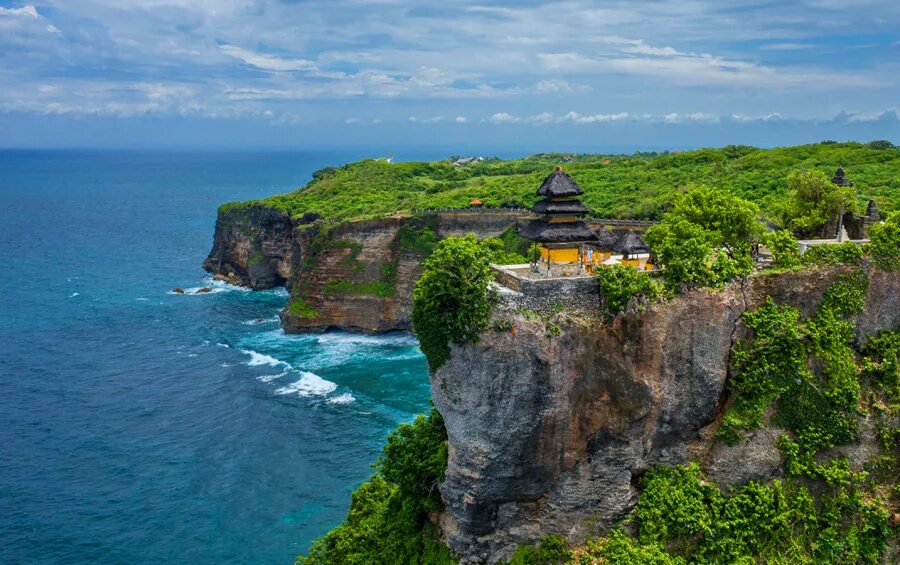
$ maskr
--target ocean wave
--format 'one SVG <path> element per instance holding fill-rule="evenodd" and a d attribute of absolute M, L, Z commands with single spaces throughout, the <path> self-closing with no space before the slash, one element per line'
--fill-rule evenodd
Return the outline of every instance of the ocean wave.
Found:
<path fill-rule="evenodd" d="M 257 377 L 257 381 L 258 380 L 264 383 L 268 383 L 274 380 L 284 376 L 288 374 L 288 370 L 286 370 L 278 374 L 262 375 Z"/>
<path fill-rule="evenodd" d="M 348 393 L 345 393 L 331 398 L 330 397 L 327 401 L 328 404 L 343 405 L 350 404 L 356 400 L 352 394 Z"/>
<path fill-rule="evenodd" d="M 335 383 L 326 380 L 311 372 L 301 372 L 302 378 L 286 386 L 276 389 L 275 393 L 279 395 L 291 395 L 295 394 L 302 397 L 313 396 L 322 396 L 333 392 L 338 387 Z"/>
<path fill-rule="evenodd" d="M 242 322 L 243 325 L 260 325 L 265 324 L 276 323 L 280 322 L 280 318 L 276 315 L 269 318 L 261 318 L 257 319 L 249 320 Z"/>
<path fill-rule="evenodd" d="M 344 346 L 348 345 L 357 346 L 417 346 L 418 342 L 415 337 L 411 334 L 370 335 L 343 333 L 327 333 L 316 336 L 318 344 L 325 346 Z"/>
<path fill-rule="evenodd" d="M 69 298 L 73 298 L 79 296 L 79 293 L 77 292 L 73 292 L 69 297 Z"/>
<path fill-rule="evenodd" d="M 257 366 L 266 365 L 274 367 L 280 365 L 284 365 L 290 368 L 290 364 L 279 360 L 271 356 L 251 350 L 241 349 L 240 351 L 245 354 L 250 356 L 250 360 L 246 362 L 248 366 Z"/>

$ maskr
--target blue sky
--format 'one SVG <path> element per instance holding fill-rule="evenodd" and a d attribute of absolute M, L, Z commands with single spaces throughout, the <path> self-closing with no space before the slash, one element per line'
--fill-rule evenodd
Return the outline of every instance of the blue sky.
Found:
<path fill-rule="evenodd" d="M 780 145 L 824 139 L 900 139 L 900 2 L 871 0 L 745 1 L 541 1 L 281 0 L 0 0 L 0 146 L 285 146 L 446 145 L 480 147 L 519 147 L 535 150 L 682 148 L 730 143 Z"/>

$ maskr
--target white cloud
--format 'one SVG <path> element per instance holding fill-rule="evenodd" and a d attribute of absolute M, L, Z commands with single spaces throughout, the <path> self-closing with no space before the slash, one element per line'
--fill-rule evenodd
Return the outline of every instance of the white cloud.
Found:
<path fill-rule="evenodd" d="M 558 79 L 549 79 L 547 80 L 543 80 L 537 83 L 534 88 L 535 91 L 541 93 L 556 93 L 560 92 L 564 93 L 579 92 L 589 92 L 592 87 L 585 85 L 574 85 L 566 80 Z"/>
<path fill-rule="evenodd" d="M 492 115 L 489 119 L 492 123 L 498 124 L 507 123 L 512 123 L 519 122 L 520 118 L 514 116 L 506 112 L 500 112 Z"/>
<path fill-rule="evenodd" d="M 627 53 L 656 56 L 673 56 L 681 54 L 680 52 L 671 47 L 655 47 L 648 45 L 641 40 L 638 40 L 635 44 L 624 48 L 622 50 Z"/>
<path fill-rule="evenodd" d="M 468 120 L 468 118 L 464 116 L 457 116 L 454 118 L 454 122 L 460 124 L 466 123 Z"/>
<path fill-rule="evenodd" d="M 0 7 L 0 16 L 27 17 L 38 19 L 40 15 L 34 5 L 26 5 L 20 8 L 6 8 Z"/>
<path fill-rule="evenodd" d="M 317 69 L 315 63 L 309 60 L 292 58 L 282 58 L 270 55 L 262 54 L 244 49 L 233 45 L 221 45 L 220 50 L 225 54 L 229 56 L 240 60 L 249 65 L 265 70 L 276 72 L 283 72 L 309 70 Z"/>

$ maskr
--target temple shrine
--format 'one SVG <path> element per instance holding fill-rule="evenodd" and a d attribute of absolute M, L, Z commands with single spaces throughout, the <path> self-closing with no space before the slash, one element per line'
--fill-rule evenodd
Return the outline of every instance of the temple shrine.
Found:
<path fill-rule="evenodd" d="M 530 221 L 519 230 L 520 236 L 535 242 L 540 246 L 540 267 L 547 275 L 562 276 L 585 273 L 585 246 L 599 241 L 598 235 L 581 219 L 590 211 L 577 197 L 583 194 L 582 188 L 559 166 L 555 171 L 546 177 L 536 193 L 544 198 L 533 206 L 531 211 L 541 217 Z"/>

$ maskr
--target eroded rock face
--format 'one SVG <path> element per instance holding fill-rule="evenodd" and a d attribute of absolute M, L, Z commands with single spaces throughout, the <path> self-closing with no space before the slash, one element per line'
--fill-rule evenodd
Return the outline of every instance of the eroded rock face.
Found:
<path fill-rule="evenodd" d="M 223 212 L 217 217 L 213 247 L 203 265 L 204 269 L 229 281 L 256 289 L 266 289 L 284 285 L 290 276 L 295 252 L 294 246 L 293 223 L 288 215 L 272 208 L 261 206 L 253 206 L 243 209 L 234 209 Z"/>
<path fill-rule="evenodd" d="M 574 542 L 605 532 L 634 507 L 639 479 L 651 466 L 700 460 L 709 476 L 724 486 L 778 475 L 783 462 L 775 444 L 777 430 L 761 430 L 731 448 L 713 440 L 724 408 L 730 351 L 734 340 L 745 336 L 740 314 L 761 304 L 768 294 L 811 315 L 839 269 L 754 278 L 744 287 L 736 285 L 720 293 L 697 291 L 633 316 L 620 316 L 608 325 L 562 316 L 556 321 L 561 335 L 553 336 L 545 321 L 534 321 L 500 307 L 493 316 L 513 322 L 514 332 L 487 331 L 477 344 L 453 348 L 452 359 L 432 376 L 432 397 L 447 426 L 450 453 L 446 479 L 441 489 L 446 508 L 441 522 L 447 544 L 470 564 L 508 559 L 517 544 L 534 542 L 551 533 L 563 534 Z M 860 332 L 870 333 L 900 325 L 900 275 L 872 272 L 865 310 L 859 317 Z"/>

